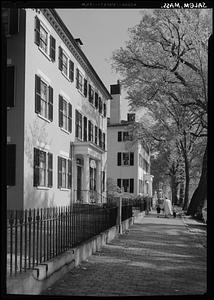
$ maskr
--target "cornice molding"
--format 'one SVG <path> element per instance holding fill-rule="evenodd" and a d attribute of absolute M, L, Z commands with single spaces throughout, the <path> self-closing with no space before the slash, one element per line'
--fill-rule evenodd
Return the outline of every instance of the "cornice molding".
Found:
<path fill-rule="evenodd" d="M 73 41 L 69 38 L 65 32 L 62 27 L 56 19 L 52 12 L 47 8 L 42 8 L 40 10 L 49 22 L 53 28 L 62 40 L 69 50 L 74 57 L 84 70 L 86 73 L 89 79 L 91 78 L 91 79 L 102 92 L 104 96 L 108 99 L 111 99 L 111 96 L 97 74 L 92 68 L 93 67 L 89 65 L 91 64 L 87 62 L 87 59 L 83 53 L 81 49 L 78 51 L 79 50 L 77 45 L 75 45 L 74 46 L 75 40 Z M 73 38 L 71 34 L 72 40 Z"/>

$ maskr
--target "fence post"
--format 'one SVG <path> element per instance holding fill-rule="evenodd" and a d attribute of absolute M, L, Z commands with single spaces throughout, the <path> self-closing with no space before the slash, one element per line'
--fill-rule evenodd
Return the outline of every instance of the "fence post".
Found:
<path fill-rule="evenodd" d="M 122 227 L 121 223 L 122 215 L 122 196 L 121 194 L 117 202 L 117 208 L 118 206 L 117 213 L 117 225 L 119 225 L 119 233 L 122 234 Z"/>

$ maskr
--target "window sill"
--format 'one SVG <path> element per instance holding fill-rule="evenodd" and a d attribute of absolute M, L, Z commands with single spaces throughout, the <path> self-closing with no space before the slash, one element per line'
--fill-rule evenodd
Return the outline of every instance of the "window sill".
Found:
<path fill-rule="evenodd" d="M 59 188 L 60 191 L 70 191 L 70 189 L 66 188 Z"/>
<path fill-rule="evenodd" d="M 62 72 L 64 71 L 61 71 L 62 75 L 70 82 L 71 82 L 70 78 L 64 73 Z"/>
<path fill-rule="evenodd" d="M 85 98 L 86 98 L 83 92 L 82 90 L 81 92 L 81 90 L 77 88 L 78 92 Z"/>
<path fill-rule="evenodd" d="M 38 47 L 38 48 L 45 57 L 50 61 L 52 61 L 48 54 L 39 46 Z"/>
<path fill-rule="evenodd" d="M 49 123 L 51 123 L 51 121 L 45 117 L 38 113 L 37 112 L 38 117 Z"/>
<path fill-rule="evenodd" d="M 51 187 L 41 186 L 40 186 L 35 187 L 39 190 L 49 190 L 50 188 Z"/>
<path fill-rule="evenodd" d="M 69 135 L 71 133 L 62 127 L 59 128 L 64 132 Z"/>

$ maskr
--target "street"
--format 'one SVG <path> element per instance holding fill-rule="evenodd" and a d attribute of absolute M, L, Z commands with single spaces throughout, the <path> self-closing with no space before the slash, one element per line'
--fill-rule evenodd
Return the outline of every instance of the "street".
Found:
<path fill-rule="evenodd" d="M 154 211 L 136 223 L 124 234 L 117 237 L 99 251 L 94 254 L 79 266 L 68 273 L 51 287 L 44 291 L 42 295 L 61 295 L 84 296 L 141 296 L 164 295 L 201 295 L 206 293 L 206 231 L 201 224 L 196 230 L 196 225 L 188 219 L 186 220 L 180 217 L 175 218 L 164 218 L 162 215 L 159 219 Z"/>

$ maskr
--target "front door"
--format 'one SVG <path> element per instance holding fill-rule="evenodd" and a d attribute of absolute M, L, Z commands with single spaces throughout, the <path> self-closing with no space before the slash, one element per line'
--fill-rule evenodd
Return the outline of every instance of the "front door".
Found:
<path fill-rule="evenodd" d="M 82 168 L 81 166 L 77 166 L 77 201 L 81 201 L 82 199 L 81 200 L 81 196 L 82 192 L 81 194 L 82 188 Z"/>

